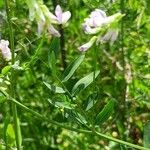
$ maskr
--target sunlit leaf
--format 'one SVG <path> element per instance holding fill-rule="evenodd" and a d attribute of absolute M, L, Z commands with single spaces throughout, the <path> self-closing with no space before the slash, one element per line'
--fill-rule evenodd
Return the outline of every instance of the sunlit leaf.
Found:
<path fill-rule="evenodd" d="M 95 76 L 95 79 L 97 77 L 100 72 L 101 71 L 96 71 L 94 76 L 94 74 L 93 72 L 89 74 L 83 78 L 78 81 L 74 86 L 72 90 L 72 94 L 74 95 L 78 93 L 83 90 L 93 82 L 94 77 Z"/>
<path fill-rule="evenodd" d="M 150 148 L 150 121 L 148 121 L 144 127 L 144 147 Z"/>
<path fill-rule="evenodd" d="M 63 78 L 62 82 L 65 82 L 70 79 L 70 78 L 74 73 L 79 66 L 82 62 L 84 59 L 85 55 L 82 55 L 80 56 L 71 63 L 66 69 L 63 74 Z"/>
<path fill-rule="evenodd" d="M 13 146 L 15 145 L 15 134 L 14 129 L 12 124 L 8 124 L 6 133 L 8 145 Z"/>
<path fill-rule="evenodd" d="M 52 39 L 49 49 L 49 53 L 52 53 L 50 52 L 54 51 L 56 58 L 58 56 L 60 47 L 60 39 L 56 37 Z"/>
<path fill-rule="evenodd" d="M 48 102 L 56 107 L 60 108 L 73 109 L 73 105 L 72 107 L 71 104 L 68 102 L 58 101 L 57 102 L 55 98 L 55 100 L 48 99 Z"/>
<path fill-rule="evenodd" d="M 64 92 L 63 88 L 50 84 L 46 82 L 42 82 L 46 85 L 46 87 L 55 93 L 65 93 L 65 90 Z"/>
<path fill-rule="evenodd" d="M 93 94 L 89 95 L 88 99 L 86 101 L 86 106 L 85 110 L 88 111 L 89 110 L 96 104 L 98 96 L 98 93 L 91 93 Z"/>
<path fill-rule="evenodd" d="M 100 125 L 104 123 L 106 120 L 107 122 L 108 117 L 109 118 L 113 111 L 114 107 L 114 101 L 112 100 L 110 100 L 104 107 L 96 117 L 95 124 Z"/>
<path fill-rule="evenodd" d="M 4 75 L 8 73 L 11 68 L 11 66 L 5 66 L 2 70 L 2 74 Z"/>
<path fill-rule="evenodd" d="M 86 124 L 87 122 L 84 116 L 78 113 L 77 114 L 76 112 L 75 117 L 79 123 L 80 122 L 82 124 Z"/>

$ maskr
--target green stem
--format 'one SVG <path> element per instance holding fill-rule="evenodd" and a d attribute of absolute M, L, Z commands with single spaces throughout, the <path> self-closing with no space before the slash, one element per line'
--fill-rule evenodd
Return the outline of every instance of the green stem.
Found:
<path fill-rule="evenodd" d="M 10 42 L 10 46 L 12 55 L 11 62 L 12 66 L 15 62 L 15 57 L 14 42 L 13 28 L 12 26 L 11 17 L 10 13 L 9 0 L 5 0 L 6 11 L 7 15 L 7 19 L 9 30 Z M 17 108 L 15 103 L 12 103 L 12 105 L 13 118 L 14 124 L 15 134 L 17 149 L 20 150 L 21 150 L 21 141 L 19 133 L 19 128 L 18 119 L 17 112 Z M 10 84 L 11 92 L 10 97 L 15 98 L 15 73 L 13 68 L 11 68 L 11 78 L 10 76 L 11 86 Z"/>
<path fill-rule="evenodd" d="M 59 27 L 59 31 L 61 35 L 60 40 L 60 49 L 61 61 L 62 69 L 65 70 L 66 66 L 67 68 L 66 57 L 65 42 L 65 38 L 63 26 L 61 24 Z M 53 2 L 54 9 L 57 5 L 61 5 L 61 1 L 59 0 L 55 0 L 51 1 Z"/>
<path fill-rule="evenodd" d="M 97 67 L 97 54 L 98 56 L 97 51 L 97 47 L 95 43 L 94 49 L 93 53 L 94 52 L 93 56 L 94 66 L 94 73 L 93 80 L 94 86 L 94 90 L 96 90 L 96 84 L 95 75 Z"/>
<path fill-rule="evenodd" d="M 41 38 L 43 39 L 41 39 L 39 44 L 37 48 L 38 49 L 36 49 L 34 54 L 30 60 L 24 67 L 24 69 L 26 69 L 37 60 L 37 58 L 42 47 L 44 42 L 44 36 L 43 34 Z"/>
<path fill-rule="evenodd" d="M 126 102 L 126 90 L 127 86 L 125 78 L 126 71 L 125 68 L 126 63 L 125 65 L 125 58 L 124 43 L 124 19 L 122 19 L 121 22 L 121 40 L 120 38 L 121 44 L 121 58 L 122 62 L 123 70 L 122 74 L 123 82 L 122 88 L 120 96 L 121 100 L 121 106 L 123 107 L 119 108 L 120 113 L 121 112 L 119 116 L 120 119 L 118 121 L 118 127 L 119 127 L 118 129 L 123 139 L 127 138 L 126 137 L 124 133 L 125 133 L 125 128 L 124 121 L 126 121 L 126 110 L 127 112 L 126 105 L 127 105 Z M 124 14 L 125 8 L 125 2 L 124 0 L 120 0 L 120 5 L 121 13 Z"/>
<path fill-rule="evenodd" d="M 127 145 L 127 146 L 141 150 L 150 150 L 149 148 L 145 148 L 141 146 L 136 145 L 125 141 L 123 141 L 119 139 L 114 138 L 110 136 L 104 134 L 91 130 L 87 130 L 74 128 L 69 126 L 67 126 L 58 122 L 51 120 L 48 118 L 30 109 L 16 100 L 12 98 L 10 100 L 14 103 L 16 104 L 24 110 L 29 112 L 35 116 L 36 117 L 43 120 L 43 119 L 54 125 L 58 126 L 62 128 L 63 128 L 76 132 L 88 134 L 96 135 L 109 140 L 112 141 L 113 141 L 120 144 Z"/>

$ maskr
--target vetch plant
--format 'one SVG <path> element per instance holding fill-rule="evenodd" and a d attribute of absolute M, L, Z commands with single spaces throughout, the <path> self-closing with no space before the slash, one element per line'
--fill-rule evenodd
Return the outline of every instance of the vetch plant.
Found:
<path fill-rule="evenodd" d="M 117 39 L 118 33 L 117 25 L 119 21 L 124 15 L 120 13 L 117 13 L 111 16 L 107 16 L 105 12 L 99 9 L 94 9 L 96 10 L 92 11 L 88 18 L 85 18 L 85 21 L 82 26 L 85 33 L 88 34 L 94 35 L 94 42 L 92 37 L 88 43 L 87 43 L 78 48 L 81 51 L 85 51 L 89 49 L 94 43 L 96 40 L 96 44 L 99 44 L 100 42 L 109 41 L 113 42 Z M 87 48 L 84 48 L 85 47 Z"/>
<path fill-rule="evenodd" d="M 121 58 L 119 53 L 114 55 L 110 45 L 106 45 L 109 51 L 103 50 L 106 53 L 98 53 L 98 44 L 102 44 L 109 41 L 112 43 L 117 39 L 119 32 L 118 24 L 124 14 L 118 13 L 108 17 L 105 12 L 100 9 L 96 9 L 87 17 L 82 25 L 84 32 L 91 37 L 89 41 L 78 48 L 80 51 L 85 52 L 94 45 L 93 57 L 88 59 L 93 62 L 90 63 L 85 60 L 85 53 L 80 53 L 80 57 L 74 58 L 74 54 L 68 58 L 73 60 L 72 62 L 68 61 L 68 65 L 62 72 L 60 65 L 60 60 L 57 54 L 60 49 L 65 47 L 69 55 L 69 48 L 73 49 L 75 47 L 72 43 L 72 37 L 74 40 L 74 35 L 69 32 L 65 39 L 69 38 L 65 45 L 64 35 L 67 32 L 61 32 L 61 28 L 65 27 L 71 16 L 70 10 L 63 12 L 62 8 L 58 4 L 52 14 L 42 0 L 25 0 L 29 8 L 29 14 L 31 21 L 36 21 L 38 28 L 38 34 L 42 36 L 33 42 L 31 41 L 29 45 L 24 46 L 29 56 L 27 61 L 23 51 L 15 57 L 16 48 L 21 42 L 15 39 L 20 38 L 24 40 L 25 35 L 17 36 L 19 30 L 15 30 L 15 23 L 12 18 L 12 14 L 18 14 L 12 11 L 11 6 L 17 6 L 18 1 L 13 1 L 5 0 L 9 33 L 9 41 L 5 40 L 0 40 L 0 53 L 5 60 L 8 65 L 1 69 L 0 78 L 0 104 L 5 104 L 0 108 L 6 117 L 1 121 L 1 111 L 0 114 L 0 142 L 0 150 L 3 143 L 2 150 L 15 149 L 19 150 L 26 149 L 49 149 L 54 148 L 59 149 L 58 144 L 61 144 L 60 149 L 73 149 L 71 144 L 74 143 L 76 149 L 85 149 L 101 147 L 113 149 L 125 149 L 129 147 L 142 150 L 149 150 L 149 137 L 150 123 L 148 122 L 144 129 L 144 147 L 131 143 L 136 139 L 122 136 L 124 131 L 121 123 L 128 124 L 127 120 L 118 117 L 118 113 L 122 115 L 122 104 L 120 101 L 124 97 L 130 101 L 130 87 L 122 91 L 123 82 L 122 81 L 122 75 L 124 76 L 128 85 L 132 84 L 132 79 L 137 83 L 132 74 L 133 64 L 128 63 L 128 59 L 117 71 L 114 61 L 126 60 L 123 52 Z M 84 144 L 84 137 L 76 136 L 81 139 L 70 142 L 75 138 L 69 138 L 71 147 L 62 144 L 64 139 L 68 139 L 67 137 L 57 140 L 64 128 L 68 130 L 86 135 L 86 141 Z M 47 40 L 47 32 L 54 37 L 51 41 Z M 70 26 L 68 31 L 75 29 L 78 23 Z M 110 134 L 116 131 L 118 137 L 111 137 Z M 86 64 L 84 69 L 78 70 L 82 63 Z M 116 45 L 118 52 L 121 49 L 118 41 Z M 82 142 L 85 146 L 84 148 L 79 145 L 78 141 Z M 35 52 L 27 51 L 35 47 Z M 26 39 L 32 40 L 29 33 Z M 59 39 L 60 35 L 62 39 L 62 45 Z M 19 106 L 19 115 L 16 111 Z M 143 85 L 141 89 L 147 90 Z M 109 142 L 103 141 L 103 138 L 108 140 Z M 23 67 L 24 60 L 27 64 Z M 4 36 L 8 34 L 6 29 Z M 23 141 L 21 134 L 21 129 L 23 134 Z M 72 10 L 72 12 L 76 11 L 79 14 L 78 10 Z M 35 119 L 39 119 L 41 124 Z M 93 138 L 88 139 L 88 135 Z M 46 4 L 52 4 L 51 1 Z M 32 132 L 37 135 L 31 135 Z M 29 116 L 31 113 L 34 117 Z M 132 103 L 131 106 L 136 107 Z M 126 105 L 126 100 L 123 104 Z M 123 29 L 121 33 L 123 36 Z M 141 127 L 141 120 L 139 124 Z M 21 123 L 21 128 L 20 130 L 20 121 Z M 57 25 L 59 30 L 57 30 Z M 119 106 L 117 111 L 117 106 Z M 9 47 L 10 40 L 10 49 Z"/>
<path fill-rule="evenodd" d="M 59 24 L 59 25 L 62 24 L 64 26 L 67 22 L 71 16 L 71 13 L 69 11 L 63 12 L 60 6 L 61 5 L 57 5 L 55 9 L 55 15 L 50 12 L 46 5 L 44 5 L 42 0 L 38 1 L 34 0 L 26 0 L 26 2 L 29 8 L 29 16 L 32 21 L 35 19 L 38 25 L 38 34 L 40 34 L 47 31 L 52 35 L 58 37 L 60 37 L 61 36 L 59 32 L 54 26 L 54 25 Z"/>

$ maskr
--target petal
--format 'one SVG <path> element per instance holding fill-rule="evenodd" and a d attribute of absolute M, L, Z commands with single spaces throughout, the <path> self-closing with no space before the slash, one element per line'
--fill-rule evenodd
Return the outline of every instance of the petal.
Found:
<path fill-rule="evenodd" d="M 107 17 L 105 12 L 99 9 L 94 10 L 96 11 L 91 12 L 90 17 L 85 19 L 85 24 L 86 24 L 92 27 L 99 27 L 105 24 L 106 22 Z"/>
<path fill-rule="evenodd" d="M 63 13 L 62 18 L 62 24 L 64 24 L 68 21 L 71 16 L 71 13 L 68 11 L 67 11 Z"/>
<path fill-rule="evenodd" d="M 116 40 L 118 36 L 118 30 L 114 31 L 113 32 L 111 38 L 112 43 L 113 42 L 116 41 Z"/>
<path fill-rule="evenodd" d="M 100 27 L 91 28 L 90 26 L 84 25 L 83 26 L 84 32 L 87 34 L 95 34 L 99 32 L 102 28 Z"/>
<path fill-rule="evenodd" d="M 62 17 L 63 13 L 61 8 L 60 5 L 57 5 L 55 11 L 55 13 L 59 22 L 61 23 L 62 21 Z"/>
<path fill-rule="evenodd" d="M 0 45 L 3 46 L 7 47 L 9 45 L 9 41 L 7 40 L 2 40 L 4 39 L 0 40 Z"/>
<path fill-rule="evenodd" d="M 109 31 L 101 38 L 101 41 L 109 41 L 111 39 L 112 33 L 113 32 Z"/>
<path fill-rule="evenodd" d="M 2 54 L 5 60 L 6 58 L 6 61 L 10 61 L 11 59 L 11 53 L 9 48 L 6 50 L 8 51 L 2 52 Z"/>
<path fill-rule="evenodd" d="M 106 18 L 107 17 L 105 12 L 100 9 L 95 9 L 95 11 L 91 12 L 90 17 L 93 17 L 91 18 L 96 17 Z"/>
<path fill-rule="evenodd" d="M 49 30 L 50 34 L 55 35 L 53 36 L 60 37 L 61 36 L 59 32 L 51 25 L 49 25 L 48 32 Z"/>
<path fill-rule="evenodd" d="M 38 34 L 40 35 L 43 31 L 45 23 L 45 22 L 40 21 L 39 23 L 38 21 Z"/>
<path fill-rule="evenodd" d="M 93 18 L 86 18 L 84 23 L 85 25 L 93 27 Z"/>
<path fill-rule="evenodd" d="M 0 49 L 2 54 L 4 58 L 5 60 L 6 58 L 6 62 L 7 61 L 11 60 L 11 52 L 8 46 L 9 45 L 9 41 L 5 40 L 0 40 Z"/>
<path fill-rule="evenodd" d="M 118 36 L 118 30 L 111 30 L 107 31 L 107 32 L 103 37 L 99 37 L 97 41 L 97 43 L 102 42 L 104 42 L 109 41 L 113 43 L 115 40 L 116 42 L 116 40 Z"/>
<path fill-rule="evenodd" d="M 80 52 L 81 50 L 83 52 L 88 50 L 88 49 L 92 46 L 88 44 L 90 43 L 87 43 L 83 45 L 78 48 Z"/>
<path fill-rule="evenodd" d="M 89 42 L 84 44 L 78 48 L 80 52 L 81 50 L 83 52 L 88 50 L 94 43 L 97 38 L 96 36 L 95 36 L 91 38 Z"/>

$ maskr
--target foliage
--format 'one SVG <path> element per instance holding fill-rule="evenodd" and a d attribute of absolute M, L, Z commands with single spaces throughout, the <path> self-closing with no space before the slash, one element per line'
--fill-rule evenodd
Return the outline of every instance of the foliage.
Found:
<path fill-rule="evenodd" d="M 45 150 L 52 149 L 68 150 L 85 149 L 113 149 L 126 149 L 150 149 L 150 136 L 149 138 L 150 126 L 149 120 L 150 98 L 150 46 L 149 42 L 150 34 L 149 13 L 150 5 L 148 0 L 106 0 L 108 1 L 100 0 L 67 0 L 57 1 L 53 0 L 49 1 L 45 0 L 28 0 L 24 1 L 18 0 L 14 1 L 4 0 L 0 2 L 0 34 L 1 40 L 5 38 L 6 48 L 2 47 L 2 43 L 0 40 L 0 150 L 9 149 L 22 149 L 34 150 L 41 149 Z M 107 16 L 104 15 L 101 19 L 105 22 L 108 18 L 109 22 L 96 26 L 89 24 L 95 19 L 88 15 L 96 9 L 106 12 Z M 6 59 L 4 53 L 7 46 L 7 52 L 11 51 L 11 61 Z M 87 28 L 82 29 L 86 24 L 92 33 L 88 32 Z M 114 29 L 116 35 L 113 39 L 114 33 L 109 29 Z M 62 8 L 58 8 L 58 3 Z M 67 16 L 66 20 L 62 17 Z M 85 21 L 89 19 L 88 23 Z"/>

